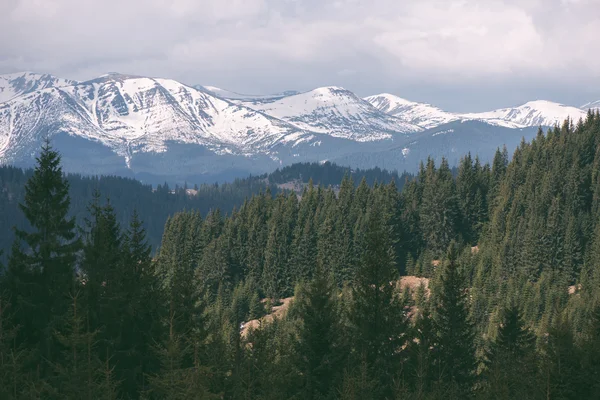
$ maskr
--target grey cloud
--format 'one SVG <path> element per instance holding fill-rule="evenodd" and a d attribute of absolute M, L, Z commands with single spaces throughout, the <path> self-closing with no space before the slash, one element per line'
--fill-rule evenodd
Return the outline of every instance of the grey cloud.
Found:
<path fill-rule="evenodd" d="M 238 91 L 263 92 L 291 89 L 306 90 L 325 84 L 345 86 L 363 95 L 385 90 L 410 98 L 431 102 L 450 109 L 503 106 L 516 99 L 526 100 L 551 95 L 550 100 L 582 103 L 600 96 L 600 54 L 597 50 L 597 39 L 600 33 L 600 2 L 596 0 L 463 0 L 452 1 L 420 0 L 405 1 L 387 0 L 108 0 L 99 3 L 86 0 L 4 0 L 0 8 L 0 73 L 21 70 L 34 70 L 79 79 L 87 79 L 109 71 L 169 77 L 189 83 L 211 84 Z"/>

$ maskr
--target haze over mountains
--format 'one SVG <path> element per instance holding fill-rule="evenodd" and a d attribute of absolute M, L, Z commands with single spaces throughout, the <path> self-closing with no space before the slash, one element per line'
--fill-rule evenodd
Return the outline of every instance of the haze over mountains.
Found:
<path fill-rule="evenodd" d="M 478 154 L 484 161 L 489 159 L 497 147 L 505 145 L 511 150 L 524 138 L 528 139 L 535 135 L 539 126 L 553 126 L 568 117 L 575 122 L 586 115 L 586 109 L 598 107 L 599 101 L 577 108 L 542 100 L 532 101 L 519 106 L 481 113 L 450 113 L 428 104 L 412 102 L 390 94 L 382 94 L 361 98 L 345 88 L 330 86 L 303 93 L 292 91 L 270 95 L 245 95 L 209 86 L 190 86 L 168 79 L 111 74 L 83 82 L 27 72 L 0 76 L 0 162 L 26 166 L 31 165 L 43 138 L 49 135 L 63 154 L 65 169 L 73 172 L 135 176 L 148 181 L 204 181 L 265 172 L 293 162 L 328 160 L 355 167 L 374 167 L 414 171 L 421 160 L 431 156 L 439 160 L 443 155 L 452 163 L 468 151 Z"/>

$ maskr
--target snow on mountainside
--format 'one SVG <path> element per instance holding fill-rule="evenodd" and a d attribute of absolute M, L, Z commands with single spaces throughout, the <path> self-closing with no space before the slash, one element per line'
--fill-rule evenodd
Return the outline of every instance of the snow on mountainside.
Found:
<path fill-rule="evenodd" d="M 367 101 L 380 111 L 396 117 L 408 123 L 420 126 L 427 129 L 458 119 L 456 115 L 449 113 L 429 104 L 410 101 L 391 94 L 384 93 L 378 95 L 370 96 L 363 99 Z"/>
<path fill-rule="evenodd" d="M 247 101 L 242 104 L 288 122 L 301 129 L 319 133 L 325 133 L 334 137 L 349 139 L 360 142 L 373 141 L 391 138 L 399 134 L 407 134 L 422 131 L 422 128 L 380 111 L 368 102 L 358 97 L 354 93 L 339 87 L 322 87 L 314 90 L 273 100 L 272 99 Z"/>
<path fill-rule="evenodd" d="M 584 110 L 595 109 L 600 109 L 600 100 L 595 101 L 591 102 L 590 102 L 583 105 L 580 108 Z"/>
<path fill-rule="evenodd" d="M 585 118 L 586 112 L 577 108 L 543 100 L 538 100 L 529 102 L 517 107 L 500 109 L 488 112 L 463 114 L 461 116 L 466 119 L 489 121 L 505 121 L 510 124 L 514 124 L 514 127 L 551 126 L 562 123 L 565 119 L 570 118 L 576 123 L 580 118 Z"/>
<path fill-rule="evenodd" d="M 104 144 L 127 159 L 133 152 L 164 151 L 168 141 L 203 145 L 218 153 L 230 153 L 245 154 L 259 152 L 267 155 L 271 147 L 279 143 L 297 144 L 312 139 L 310 133 L 303 132 L 291 125 L 243 106 L 231 103 L 171 80 L 128 76 L 115 74 L 73 85 L 39 90 L 0 104 L 0 157 L 9 158 L 11 148 L 21 148 L 41 135 L 63 132 Z"/>
<path fill-rule="evenodd" d="M 10 100 L 18 96 L 39 90 L 52 87 L 60 87 L 74 84 L 77 82 L 66 79 L 58 78 L 48 74 L 38 74 L 30 72 L 23 72 L 11 74 L 0 75 L 0 103 Z"/>
<path fill-rule="evenodd" d="M 43 138 L 47 136 L 53 137 L 70 172 L 132 174 L 148 177 L 170 176 L 174 179 L 196 179 L 198 175 L 244 176 L 250 173 L 262 173 L 294 162 L 330 160 L 353 166 L 384 166 L 415 170 L 420 158 L 429 155 L 457 155 L 472 150 L 482 157 L 492 156 L 496 148 L 537 131 L 534 127 L 554 125 L 569 117 L 575 121 L 587 114 L 584 110 L 546 101 L 533 101 L 520 106 L 482 113 L 458 114 L 446 112 L 432 105 L 412 102 L 393 95 L 383 94 L 362 99 L 341 87 L 322 87 L 305 93 L 287 92 L 271 95 L 245 95 L 209 86 L 191 87 L 170 79 L 152 78 L 111 73 L 86 82 L 78 82 L 41 74 L 20 73 L 0 76 L 0 162 L 30 166 Z M 600 105 L 597 101 L 586 106 Z"/>
<path fill-rule="evenodd" d="M 491 125 L 509 128 L 518 128 L 544 126 L 552 126 L 563 121 L 568 117 L 576 121 L 581 117 L 585 118 L 585 112 L 577 108 L 542 100 L 529 102 L 518 107 L 501 109 L 488 112 L 460 114 L 446 112 L 434 106 L 424 103 L 413 102 L 390 94 L 381 94 L 364 98 L 378 109 L 412 124 L 418 125 L 426 129 L 432 128 L 456 120 L 466 121 L 473 120 L 481 120 Z M 596 103 L 588 103 L 591 108 Z M 600 107 L 600 101 L 596 104 Z"/>

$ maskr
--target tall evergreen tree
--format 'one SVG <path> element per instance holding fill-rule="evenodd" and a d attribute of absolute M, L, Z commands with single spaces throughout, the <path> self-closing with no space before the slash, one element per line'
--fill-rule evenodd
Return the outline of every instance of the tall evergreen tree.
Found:
<path fill-rule="evenodd" d="M 352 328 L 352 339 L 357 362 L 365 361 L 372 377 L 377 379 L 379 383 L 375 398 L 385 398 L 391 396 L 392 384 L 400 368 L 403 358 L 401 351 L 407 329 L 403 306 L 395 290 L 397 275 L 394 259 L 394 251 L 390 238 L 390 229 L 379 204 L 370 204 L 364 227 L 363 252 L 352 288 L 352 305 L 349 317 Z"/>
<path fill-rule="evenodd" d="M 536 338 L 532 332 L 524 325 L 519 308 L 514 305 L 504 310 L 501 324 L 498 329 L 497 338 L 490 346 L 487 352 L 487 369 L 486 376 L 489 386 L 486 394 L 498 399 L 534 398 L 536 393 L 536 361 L 535 344 Z"/>
<path fill-rule="evenodd" d="M 11 303 L 14 326 L 19 326 L 15 340 L 18 345 L 22 345 L 39 350 L 39 356 L 51 362 L 60 356 L 60 350 L 52 334 L 58 322 L 57 316 L 64 316 L 69 310 L 69 294 L 73 288 L 76 253 L 80 247 L 80 243 L 76 236 L 74 218 L 68 216 L 70 203 L 69 185 L 62 171 L 60 156 L 46 140 L 38 157 L 35 170 L 25 185 L 25 197 L 20 207 L 32 230 L 15 229 L 16 238 L 9 260 L 8 268 L 2 282 Z M 45 363 L 39 364 L 43 371 Z"/>
<path fill-rule="evenodd" d="M 448 384 L 457 388 L 463 393 L 467 393 L 471 390 L 474 379 L 476 365 L 475 352 L 475 338 L 474 327 L 469 316 L 469 307 L 466 287 L 466 283 L 460 271 L 457 262 L 457 247 L 454 243 L 449 247 L 448 260 L 445 264 L 441 277 L 439 293 L 436 299 L 434 318 L 437 334 L 438 350 L 437 363 L 435 373 L 442 384 Z"/>
<path fill-rule="evenodd" d="M 319 264 L 312 281 L 306 285 L 305 293 L 301 297 L 297 306 L 302 319 L 302 324 L 298 337 L 298 353 L 300 357 L 299 370 L 303 380 L 303 386 L 301 390 L 301 398 L 308 399 L 319 399 L 332 398 L 335 392 L 336 382 L 340 380 L 341 366 L 345 364 L 343 358 L 344 352 L 342 346 L 342 329 L 336 297 L 336 290 L 332 277 L 322 264 Z"/>

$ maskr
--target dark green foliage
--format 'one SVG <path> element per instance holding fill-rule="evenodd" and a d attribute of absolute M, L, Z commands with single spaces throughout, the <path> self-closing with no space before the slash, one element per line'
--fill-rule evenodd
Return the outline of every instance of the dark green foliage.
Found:
<path fill-rule="evenodd" d="M 2 287 L 10 304 L 13 327 L 17 328 L 15 340 L 16 347 L 23 346 L 39 351 L 31 361 L 45 370 L 47 363 L 41 363 L 42 358 L 51 362 L 55 361 L 59 355 L 59 349 L 53 335 L 58 323 L 57 316 L 61 317 L 67 313 L 69 308 L 69 294 L 73 290 L 76 253 L 81 243 L 76 239 L 75 220 L 68 217 L 70 201 L 68 194 L 69 186 L 62 173 L 59 154 L 46 141 L 37 160 L 37 165 L 33 174 L 25 186 L 25 198 L 20 207 L 32 230 L 15 230 L 16 239 L 11 252 L 7 269 L 2 281 Z"/>
<path fill-rule="evenodd" d="M 352 303 L 349 319 L 352 330 L 351 340 L 356 362 L 365 362 L 371 377 L 377 381 L 376 399 L 391 396 L 391 385 L 403 361 L 401 349 L 404 342 L 407 328 L 404 308 L 395 290 L 397 271 L 395 266 L 393 249 L 390 238 L 390 228 L 379 204 L 372 204 L 365 218 L 364 229 L 362 241 L 363 251 L 352 288 Z"/>
<path fill-rule="evenodd" d="M 306 287 L 305 291 L 298 301 L 297 308 L 302 320 L 302 325 L 298 334 L 299 371 L 304 380 L 301 390 L 301 399 L 322 399 L 333 398 L 335 383 L 339 382 L 345 354 L 342 338 L 342 328 L 340 312 L 337 302 L 337 294 L 332 277 L 322 265 L 316 268 L 314 279 Z"/>
<path fill-rule="evenodd" d="M 536 371 L 535 336 L 524 324 L 519 308 L 514 305 L 504 310 L 502 320 L 495 340 L 491 343 L 487 352 L 487 370 L 485 374 L 489 386 L 484 392 L 491 395 L 498 399 L 535 398 L 537 380 Z"/>
<path fill-rule="evenodd" d="M 447 382 L 457 387 L 466 394 L 472 387 L 476 370 L 475 347 L 475 335 L 474 326 L 469 317 L 469 307 L 467 295 L 467 285 L 457 263 L 456 244 L 451 244 L 448 253 L 448 261 L 444 267 L 440 280 L 439 294 L 436 298 L 434 313 L 434 324 L 437 335 L 436 343 L 437 353 L 435 368 L 436 378 L 442 382 Z"/>

